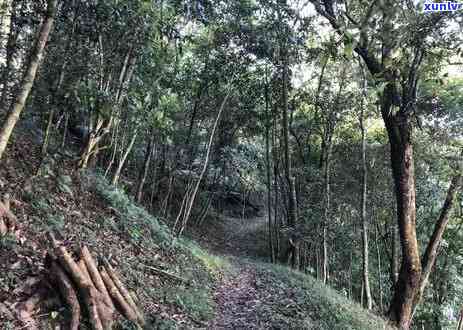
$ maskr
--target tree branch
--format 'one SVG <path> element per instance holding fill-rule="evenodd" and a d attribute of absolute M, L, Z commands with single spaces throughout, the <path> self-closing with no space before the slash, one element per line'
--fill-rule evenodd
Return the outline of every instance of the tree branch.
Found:
<path fill-rule="evenodd" d="M 460 159 L 458 166 L 458 171 L 451 181 L 449 188 L 448 187 L 446 198 L 440 212 L 439 218 L 436 223 L 432 234 L 422 259 L 422 274 L 421 274 L 419 291 L 415 299 L 414 306 L 415 310 L 421 299 L 433 268 L 437 257 L 437 253 L 442 241 L 444 233 L 450 219 L 450 216 L 454 206 L 457 193 L 460 191 L 463 181 L 462 174 L 462 162 Z"/>
<path fill-rule="evenodd" d="M 342 36 L 346 33 L 342 28 L 342 24 L 339 23 L 334 15 L 333 4 L 331 0 L 323 0 L 323 4 L 325 9 L 323 9 L 319 1 L 315 0 L 311 0 L 312 4 L 314 5 L 317 12 L 328 20 L 337 33 Z M 363 42 L 357 45 L 354 49 L 355 52 L 362 57 L 372 75 L 377 75 L 383 72 L 383 68 L 379 61 L 372 55 L 366 46 L 366 40 L 363 40 Z M 368 21 L 372 14 L 374 6 L 370 6 L 368 11 L 362 22 L 364 23 Z"/>

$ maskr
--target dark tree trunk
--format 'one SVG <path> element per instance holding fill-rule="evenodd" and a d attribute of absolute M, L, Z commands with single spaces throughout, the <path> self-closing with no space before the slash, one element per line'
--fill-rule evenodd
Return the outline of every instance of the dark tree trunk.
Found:
<path fill-rule="evenodd" d="M 384 92 L 381 111 L 387 130 L 390 143 L 391 163 L 396 197 L 398 226 L 402 249 L 402 261 L 398 279 L 396 283 L 389 313 L 392 320 L 396 322 L 401 329 L 410 329 L 412 314 L 415 296 L 419 287 L 421 272 L 421 263 L 416 232 L 415 184 L 411 118 L 403 108 L 394 115 L 393 111 L 393 99 L 395 92 L 393 83 L 388 83 Z"/>
<path fill-rule="evenodd" d="M 272 177 L 271 169 L 270 146 L 270 131 L 271 121 L 269 107 L 269 94 L 267 78 L 267 72 L 266 70 L 265 81 L 265 100 L 266 122 L 265 139 L 266 161 L 267 183 L 266 181 L 267 189 L 267 205 L 268 227 L 268 235 L 270 255 L 270 260 L 273 264 L 276 260 L 275 254 L 274 239 L 274 228 L 275 224 L 272 221 L 272 195 L 271 191 L 272 183 L 271 181 Z"/>

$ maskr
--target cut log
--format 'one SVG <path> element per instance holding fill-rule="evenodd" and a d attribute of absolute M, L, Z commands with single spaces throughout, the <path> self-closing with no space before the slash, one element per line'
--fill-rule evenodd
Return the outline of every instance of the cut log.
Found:
<path fill-rule="evenodd" d="M 121 314 L 129 320 L 137 324 L 140 324 L 138 317 L 136 313 L 127 302 L 121 294 L 104 267 L 100 268 L 100 274 L 111 296 L 114 300 Z"/>
<path fill-rule="evenodd" d="M 95 293 L 98 313 L 104 329 L 110 329 L 112 325 L 114 317 L 114 309 L 106 304 L 101 293 L 97 290 L 94 284 L 91 279 L 90 275 L 85 262 L 83 259 L 80 259 L 77 264 L 89 282 L 92 286 L 92 291 Z"/>
<path fill-rule="evenodd" d="M 52 261 L 50 273 L 53 278 L 55 283 L 57 284 L 63 299 L 68 305 L 71 312 L 71 320 L 69 325 L 69 329 L 74 330 L 78 330 L 79 325 L 80 321 L 80 306 L 78 300 L 77 295 L 71 281 L 68 276 L 61 268 L 56 261 Z"/>
<path fill-rule="evenodd" d="M 81 259 L 77 261 L 77 264 L 79 268 L 82 272 L 85 277 L 89 283 L 91 283 L 91 279 L 86 266 L 84 260 Z"/>
<path fill-rule="evenodd" d="M 64 246 L 59 246 L 54 236 L 50 232 L 49 236 L 56 255 L 61 265 L 70 275 L 78 287 L 80 292 L 82 293 L 82 297 L 88 310 L 91 325 L 93 326 L 94 330 L 104 330 L 103 325 L 99 315 L 97 306 L 99 301 L 97 291 L 93 287 L 91 283 L 83 273 L 78 265 L 67 251 Z"/>
<path fill-rule="evenodd" d="M 77 262 L 63 245 L 59 244 L 52 233 L 48 233 L 52 246 L 52 250 L 47 255 L 45 262 L 46 268 L 50 269 L 50 277 L 55 279 L 65 302 L 71 310 L 72 314 L 70 329 L 75 330 L 79 329 L 79 319 L 82 308 L 86 308 L 88 312 L 89 322 L 94 330 L 111 329 L 114 321 L 116 308 L 124 317 L 133 322 L 140 327 L 144 324 L 144 320 L 135 303 L 133 298 L 123 284 L 112 267 L 108 264 L 106 269 L 104 266 L 99 269 L 88 248 L 84 246 L 80 251 L 80 258 Z"/>
<path fill-rule="evenodd" d="M 97 265 L 90 252 L 85 245 L 81 250 L 81 258 L 84 260 L 91 278 L 97 290 L 101 293 L 102 297 L 106 304 L 113 309 L 115 309 L 114 304 L 113 304 L 108 291 L 104 283 L 98 270 Z"/>
<path fill-rule="evenodd" d="M 144 318 L 142 314 L 139 310 L 132 297 L 128 290 L 125 287 L 122 282 L 113 268 L 109 263 L 110 262 L 105 261 L 105 268 L 108 274 L 111 278 L 113 282 L 123 297 L 127 302 L 132 309 L 136 314 L 140 324 L 142 325 L 145 323 Z"/>

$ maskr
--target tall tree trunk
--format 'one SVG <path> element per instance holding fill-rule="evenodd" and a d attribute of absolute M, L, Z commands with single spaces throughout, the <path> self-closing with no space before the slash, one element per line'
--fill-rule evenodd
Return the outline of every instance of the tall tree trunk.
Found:
<path fill-rule="evenodd" d="M 353 287 L 353 255 L 352 248 L 350 252 L 349 265 L 349 274 L 348 293 L 348 298 L 352 300 L 353 299 L 352 295 Z"/>
<path fill-rule="evenodd" d="M 283 57 L 283 70 L 282 79 L 283 83 L 282 98 L 282 123 L 283 137 L 284 159 L 284 168 L 286 181 L 288 189 L 288 225 L 293 227 L 296 223 L 296 207 L 294 199 L 292 197 L 293 185 L 291 163 L 291 156 L 289 142 L 289 135 L 288 104 L 288 70 L 287 57 L 286 53 Z"/>
<path fill-rule="evenodd" d="M 328 265 L 329 261 L 328 250 L 328 240 L 327 227 L 329 222 L 330 214 L 330 209 L 331 205 L 330 201 L 331 197 L 330 190 L 330 177 L 331 155 L 331 142 L 327 147 L 327 153 L 325 157 L 324 174 L 324 213 L 322 227 L 322 251 L 323 249 L 322 258 L 322 270 L 321 268 L 322 276 L 322 280 L 325 285 L 328 280 Z"/>
<path fill-rule="evenodd" d="M 396 322 L 400 329 L 409 329 L 411 324 L 414 301 L 419 285 L 421 273 L 421 263 L 416 232 L 416 199 L 415 184 L 411 117 L 401 110 L 394 115 L 392 101 L 396 94 L 394 83 L 388 83 L 385 88 L 381 111 L 389 137 L 391 153 L 391 163 L 394 182 L 397 207 L 397 215 L 402 251 L 402 261 L 398 280 L 395 286 L 389 312 L 392 320 Z"/>
<path fill-rule="evenodd" d="M 336 115 L 338 111 L 342 92 L 346 81 L 346 68 L 343 68 L 341 73 L 339 87 L 333 107 L 326 117 L 324 134 L 322 141 L 321 163 L 324 167 L 323 169 L 324 175 L 323 181 L 324 185 L 323 208 L 324 215 L 322 225 L 322 242 L 323 246 L 322 265 L 322 281 L 326 284 L 329 278 L 328 273 L 329 262 L 328 249 L 328 224 L 330 223 L 331 213 L 331 172 L 332 141 L 335 132 L 336 122 Z M 321 80 L 323 77 L 322 75 L 320 78 L 319 88 L 321 88 Z"/>
<path fill-rule="evenodd" d="M 265 77 L 265 103 L 266 125 L 265 135 L 266 165 L 267 179 L 266 183 L 267 187 L 267 205 L 268 227 L 268 235 L 270 258 L 270 260 L 273 264 L 276 260 L 275 255 L 274 241 L 274 237 L 273 233 L 275 224 L 272 221 L 272 204 L 271 206 L 272 199 L 271 188 L 272 184 L 271 179 L 272 179 L 271 170 L 270 145 L 270 128 L 271 124 L 269 106 L 269 95 L 267 77 L 267 70 L 266 68 Z"/>
<path fill-rule="evenodd" d="M 153 169 L 151 183 L 151 189 L 149 203 L 149 208 L 152 212 L 154 209 L 154 201 L 157 191 L 158 182 L 157 179 L 157 168 L 158 170 L 157 158 L 158 148 L 155 144 L 153 147 Z"/>
<path fill-rule="evenodd" d="M 149 166 L 150 164 L 154 149 L 154 137 L 152 137 L 149 142 L 146 148 L 145 155 L 145 159 L 143 164 L 143 168 L 141 172 L 139 177 L 139 181 L 137 189 L 136 202 L 140 203 L 142 199 L 144 184 L 145 184 L 148 173 Z"/>
<path fill-rule="evenodd" d="M 379 233 L 379 229 L 377 225 L 375 228 L 375 242 L 377 255 L 377 259 L 378 279 L 379 301 L 379 308 L 380 314 L 382 314 L 384 309 L 383 304 L 383 288 L 382 273 L 381 252 L 379 244 L 379 237 L 378 239 Z"/>
<path fill-rule="evenodd" d="M 277 144 L 276 132 L 278 131 L 277 124 L 278 126 L 277 114 L 278 113 L 274 112 L 272 135 L 272 152 L 273 174 L 273 184 L 274 200 L 273 207 L 274 230 L 275 244 L 275 252 L 276 258 L 279 258 L 280 250 L 280 235 L 281 217 L 279 214 L 279 189 L 278 185 L 279 167 L 279 157 L 278 159 L 279 152 Z"/>
<path fill-rule="evenodd" d="M 222 102 L 220 107 L 212 129 L 207 147 L 203 168 L 198 179 L 190 196 L 185 206 L 185 210 L 183 214 L 182 226 L 178 232 L 178 236 L 181 236 L 185 228 L 188 221 L 201 183 L 204 177 L 209 163 L 210 155 L 211 150 L 217 128 L 222 115 L 223 111 L 232 91 L 231 81 L 228 87 L 227 93 L 224 98 Z"/>
<path fill-rule="evenodd" d="M 362 146 L 361 150 L 362 156 L 362 183 L 361 206 L 362 239 L 362 260 L 363 258 L 362 267 L 362 272 L 365 291 L 366 305 L 367 309 L 370 310 L 372 309 L 372 299 L 369 278 L 369 250 L 368 229 L 367 208 L 366 210 L 367 198 L 367 177 L 366 144 L 366 130 L 364 122 L 364 105 L 362 100 L 361 111 L 359 121 L 361 132 Z M 364 90 L 367 88 L 364 86 Z"/>
<path fill-rule="evenodd" d="M 24 107 L 35 80 L 36 74 L 38 70 L 44 53 L 44 49 L 54 22 L 54 16 L 56 9 L 57 0 L 47 0 L 47 9 L 44 21 L 42 25 L 36 41 L 34 45 L 22 80 L 16 97 L 13 101 L 8 115 L 0 131 L 0 160 L 3 155 L 10 137 Z"/>
<path fill-rule="evenodd" d="M 137 130 L 135 130 L 129 144 L 126 149 L 122 157 L 119 162 L 118 166 L 113 176 L 112 181 L 112 185 L 117 186 L 120 176 L 121 173 L 126 160 L 129 154 L 132 149 L 138 134 Z"/>
<path fill-rule="evenodd" d="M 6 48 L 8 37 L 11 30 L 11 26 L 12 22 L 11 18 L 13 13 L 13 9 L 12 0 L 2 0 L 0 3 L 0 52 L 4 48 Z M 2 62 L 4 61 L 0 61 L 0 64 L 6 64 Z"/>
<path fill-rule="evenodd" d="M 281 50 L 282 52 L 282 62 L 283 67 L 282 74 L 282 119 L 283 141 L 284 163 L 284 169 L 287 188 L 288 218 L 288 225 L 291 227 L 295 227 L 297 220 L 297 203 L 295 198 L 295 181 L 292 176 L 291 161 L 291 155 L 289 143 L 289 136 L 290 128 L 289 130 L 288 110 L 288 60 L 286 51 L 283 46 Z M 289 240 L 289 251 L 288 255 L 291 256 L 291 265 L 296 268 L 298 263 L 296 259 L 298 255 L 297 249 L 299 244 L 297 239 L 295 238 Z"/>
<path fill-rule="evenodd" d="M 16 19 L 17 19 L 17 14 L 18 0 L 13 0 L 10 4 L 4 3 L 1 5 L 6 6 L 5 11 L 6 12 L 2 12 L 2 15 L 0 27 L 0 33 L 8 36 L 6 42 L 6 57 L 3 64 L 0 62 L 4 67 L 1 75 L 2 89 L 0 95 L 0 111 L 4 111 L 3 110 L 6 106 L 8 98 L 9 89 L 10 75 L 12 68 L 13 64 L 13 60 L 16 50 L 16 44 L 18 36 L 18 31 Z"/>

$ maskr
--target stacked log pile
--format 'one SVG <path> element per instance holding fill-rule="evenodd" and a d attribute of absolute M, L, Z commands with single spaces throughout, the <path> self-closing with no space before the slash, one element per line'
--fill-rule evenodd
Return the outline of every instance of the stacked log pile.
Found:
<path fill-rule="evenodd" d="M 53 248 L 48 254 L 46 263 L 48 267 L 51 282 L 58 288 L 62 298 L 71 311 L 70 330 L 78 330 L 82 313 L 86 312 L 90 325 L 96 330 L 110 330 L 118 312 L 141 328 L 145 322 L 143 316 L 130 293 L 123 284 L 113 267 L 105 259 L 98 268 L 97 263 L 86 246 L 82 247 L 79 252 L 77 262 L 64 246 L 59 243 L 51 233 L 49 237 Z"/>

